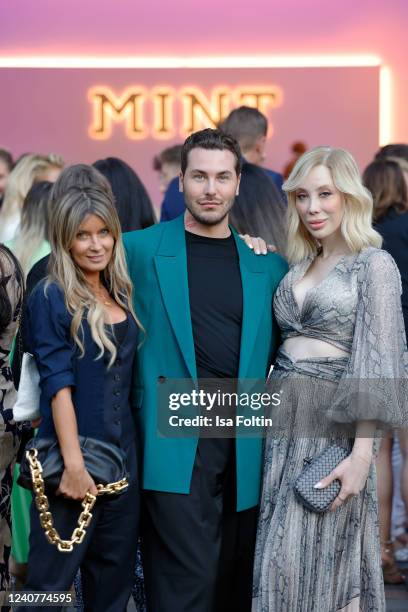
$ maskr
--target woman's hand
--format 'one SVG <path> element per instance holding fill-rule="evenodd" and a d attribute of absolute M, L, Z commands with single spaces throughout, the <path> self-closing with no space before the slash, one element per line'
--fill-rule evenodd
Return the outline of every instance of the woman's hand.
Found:
<path fill-rule="evenodd" d="M 265 255 L 269 252 L 276 252 L 277 250 L 274 245 L 267 245 L 265 241 L 260 237 L 252 237 L 247 234 L 243 235 L 240 234 L 239 236 L 245 243 L 248 247 L 253 250 L 256 255 L 261 255 L 259 254 Z"/>
<path fill-rule="evenodd" d="M 348 498 L 359 494 L 364 487 L 367 479 L 371 463 L 371 458 L 364 456 L 355 455 L 351 454 L 341 462 L 330 474 L 314 486 L 319 489 L 325 488 L 337 478 L 341 483 L 341 488 L 338 495 L 331 505 L 330 510 L 334 511 L 339 507 L 346 502 Z"/>
<path fill-rule="evenodd" d="M 77 500 L 83 500 L 88 491 L 92 494 L 96 496 L 98 492 L 94 481 L 84 466 L 78 467 L 65 467 L 56 495 L 62 495 L 67 498 Z"/>
<path fill-rule="evenodd" d="M 56 393 L 51 402 L 53 419 L 61 453 L 64 464 L 64 469 L 58 489 L 56 493 L 70 499 L 79 500 L 83 500 L 88 491 L 94 495 L 97 495 L 97 488 L 91 476 L 85 468 L 83 457 L 80 446 L 78 432 L 75 410 L 72 402 L 71 387 L 64 387 Z"/>

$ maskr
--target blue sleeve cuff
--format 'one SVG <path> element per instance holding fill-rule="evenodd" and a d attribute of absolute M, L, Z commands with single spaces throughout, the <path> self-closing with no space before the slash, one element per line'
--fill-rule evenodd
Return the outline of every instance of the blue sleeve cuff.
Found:
<path fill-rule="evenodd" d="M 67 371 L 54 374 L 48 377 L 42 383 L 42 390 L 47 400 L 50 401 L 57 392 L 62 389 L 66 387 L 75 387 L 75 382 L 74 377 L 72 372 Z"/>

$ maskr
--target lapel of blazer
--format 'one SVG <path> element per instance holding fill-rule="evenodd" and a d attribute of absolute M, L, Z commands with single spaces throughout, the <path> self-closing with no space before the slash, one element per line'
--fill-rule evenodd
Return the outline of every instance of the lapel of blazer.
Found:
<path fill-rule="evenodd" d="M 155 257 L 155 267 L 165 307 L 180 349 L 192 379 L 197 379 L 195 354 L 191 319 L 189 297 L 184 220 L 184 214 L 173 221 L 167 222 L 159 248 Z"/>
<path fill-rule="evenodd" d="M 252 252 L 238 236 L 236 232 L 231 228 L 234 236 L 238 251 L 243 293 L 243 318 L 241 336 L 240 352 L 239 373 L 238 375 L 241 380 L 246 377 L 250 362 L 261 319 L 265 308 L 265 292 L 267 288 L 267 283 L 268 275 L 266 274 L 262 255 L 255 256 Z"/>

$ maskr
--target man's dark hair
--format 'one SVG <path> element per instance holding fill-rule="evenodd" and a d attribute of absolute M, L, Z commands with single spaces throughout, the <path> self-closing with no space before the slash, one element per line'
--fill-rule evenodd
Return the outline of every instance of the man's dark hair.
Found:
<path fill-rule="evenodd" d="M 158 155 L 154 156 L 153 161 L 153 169 L 156 171 L 160 171 L 163 164 L 180 165 L 181 157 L 181 153 L 183 145 L 179 144 L 167 148 L 161 151 Z"/>
<path fill-rule="evenodd" d="M 231 136 L 239 142 L 241 148 L 244 153 L 255 145 L 256 141 L 261 137 L 266 136 L 268 128 L 268 122 L 266 117 L 260 111 L 255 108 L 246 106 L 242 106 L 233 110 L 224 121 L 220 124 L 219 128 L 223 131 Z"/>
<path fill-rule="evenodd" d="M 10 152 L 5 149 L 0 149 L 0 160 L 4 162 L 7 166 L 10 172 L 12 171 L 14 165 L 13 158 Z"/>
<path fill-rule="evenodd" d="M 238 177 L 241 171 L 241 151 L 238 142 L 231 136 L 218 129 L 207 128 L 203 130 L 192 133 L 184 142 L 181 153 L 181 171 L 184 176 L 188 162 L 188 154 L 192 149 L 199 148 L 210 150 L 227 150 L 233 153 L 236 161 L 235 164 L 235 170 Z"/>
<path fill-rule="evenodd" d="M 408 163 L 408 144 L 400 143 L 395 144 L 391 144 L 381 147 L 375 156 L 375 159 L 382 159 L 390 157 L 395 157 L 405 159 Z"/>

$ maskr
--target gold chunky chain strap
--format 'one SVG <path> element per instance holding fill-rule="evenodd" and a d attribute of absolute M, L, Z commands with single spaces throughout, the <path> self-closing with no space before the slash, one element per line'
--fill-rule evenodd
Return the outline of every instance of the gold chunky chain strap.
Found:
<path fill-rule="evenodd" d="M 25 452 L 29 464 L 35 497 L 35 502 L 39 512 L 40 522 L 44 530 L 47 540 L 52 544 L 56 545 L 60 552 L 71 552 L 74 545 L 82 543 L 86 534 L 86 530 L 92 519 L 92 510 L 96 500 L 96 496 L 88 492 L 82 502 L 83 510 L 78 519 L 78 523 L 69 540 L 63 540 L 54 526 L 52 514 L 49 510 L 49 503 L 45 491 L 44 481 L 42 475 L 42 467 L 38 457 L 38 453 L 37 449 L 33 448 Z M 127 479 L 123 478 L 122 480 L 105 485 L 97 484 L 98 496 L 104 494 L 115 494 L 120 492 L 128 487 Z"/>

